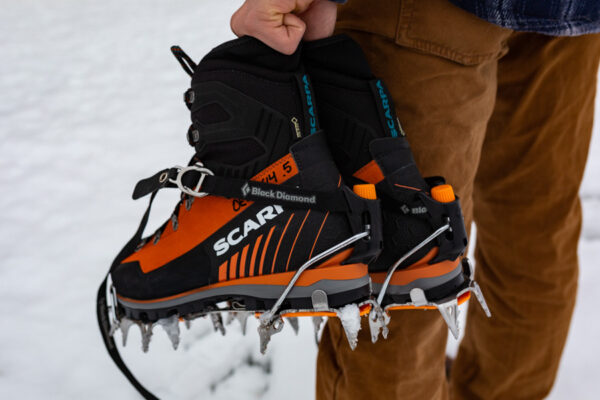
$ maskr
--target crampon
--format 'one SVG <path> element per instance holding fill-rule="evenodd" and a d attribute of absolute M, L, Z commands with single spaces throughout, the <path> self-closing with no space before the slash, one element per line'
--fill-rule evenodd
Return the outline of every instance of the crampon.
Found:
<path fill-rule="evenodd" d="M 214 49 L 197 64 L 178 47 L 171 48 L 175 57 L 192 78 L 191 85 L 184 98 L 193 119 L 186 138 L 196 151 L 188 165 L 164 169 L 136 184 L 133 199 L 149 196 L 149 205 L 135 234 L 117 256 L 98 292 L 97 309 L 99 324 L 105 344 L 113 360 L 144 398 L 156 398 L 138 382 L 120 357 L 113 335 L 120 329 L 125 343 L 130 326 L 137 325 L 142 331 L 142 349 L 148 350 L 154 327 L 161 324 L 176 349 L 179 342 L 179 323 L 205 317 L 212 321 L 216 330 L 225 333 L 224 313 L 229 313 L 228 319 L 238 319 L 244 328 L 249 315 L 259 319 L 260 351 L 265 352 L 272 335 L 282 330 L 285 319 L 294 327 L 298 317 L 313 317 L 317 326 L 322 317 L 339 317 L 346 328 L 349 344 L 356 347 L 360 316 L 369 313 L 373 305 L 368 265 L 382 251 L 381 208 L 371 184 L 357 185 L 353 191 L 344 185 L 319 127 L 310 81 L 301 64 L 300 49 L 292 56 L 281 55 L 253 38 L 245 37 L 224 44 Z M 180 190 L 181 196 L 170 218 L 152 235 L 143 237 L 154 197 L 163 189 Z"/>
<path fill-rule="evenodd" d="M 374 76 L 358 44 L 346 35 L 339 35 L 305 44 L 303 54 L 304 62 L 313 82 L 318 103 L 320 120 L 335 160 L 347 184 L 373 184 L 382 203 L 384 248 L 380 256 L 368 265 L 373 287 L 374 300 L 369 319 L 373 343 L 378 339 L 380 332 L 387 337 L 387 326 L 392 310 L 419 309 L 438 309 L 455 338 L 459 337 L 458 305 L 464 303 L 474 293 L 487 315 L 491 315 L 478 285 L 474 280 L 473 270 L 464 253 L 468 242 L 460 204 L 451 186 L 441 177 L 423 178 L 416 165 L 404 132 L 396 115 L 392 98 L 382 80 Z"/>

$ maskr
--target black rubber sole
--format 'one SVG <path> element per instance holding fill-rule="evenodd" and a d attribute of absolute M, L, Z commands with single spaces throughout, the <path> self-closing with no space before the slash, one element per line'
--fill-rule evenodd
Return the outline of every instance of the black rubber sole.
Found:
<path fill-rule="evenodd" d="M 132 307 L 126 306 L 120 302 L 118 308 L 121 314 L 133 320 L 139 320 L 143 322 L 155 322 L 160 319 L 169 317 L 176 315 L 183 317 L 194 314 L 200 314 L 215 310 L 218 303 L 225 302 L 234 302 L 242 306 L 239 311 L 247 311 L 260 312 L 269 310 L 275 303 L 277 299 L 266 299 L 249 296 L 234 295 L 236 296 L 221 295 L 219 296 L 208 297 L 203 299 L 170 307 L 146 309 L 137 309 Z M 370 283 L 361 287 L 347 291 L 333 294 L 328 294 L 328 304 L 331 309 L 340 308 L 348 304 L 355 303 L 359 303 L 368 300 L 371 294 Z M 299 297 L 297 298 L 287 298 L 280 307 L 280 311 L 293 310 L 309 310 L 313 309 L 311 297 Z"/>
<path fill-rule="evenodd" d="M 469 279 L 462 272 L 461 274 L 439 286 L 425 290 L 424 292 L 427 299 L 432 302 L 437 302 L 445 299 L 454 294 L 455 294 L 468 287 Z M 399 294 L 395 295 L 385 295 L 381 306 L 385 307 L 392 304 L 404 304 L 411 303 L 412 301 L 409 294 Z"/>

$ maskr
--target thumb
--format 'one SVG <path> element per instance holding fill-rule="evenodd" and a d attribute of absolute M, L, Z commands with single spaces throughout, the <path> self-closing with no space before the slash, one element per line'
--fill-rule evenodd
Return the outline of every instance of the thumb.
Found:
<path fill-rule="evenodd" d="M 306 24 L 302 19 L 290 12 L 272 12 L 266 13 L 262 10 L 251 7 L 246 3 L 234 13 L 231 19 L 230 24 L 233 33 L 239 36 L 247 35 L 255 37 L 274 49 L 285 54 L 292 54 L 298 46 L 306 30 Z"/>

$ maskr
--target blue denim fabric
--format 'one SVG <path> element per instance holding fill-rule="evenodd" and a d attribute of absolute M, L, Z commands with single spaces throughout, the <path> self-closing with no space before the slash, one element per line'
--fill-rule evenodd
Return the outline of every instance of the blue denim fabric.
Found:
<path fill-rule="evenodd" d="M 589 33 L 600 32 L 600 0 L 449 0 L 454 4 L 463 9 L 472 13 L 481 18 L 498 25 L 520 31 L 528 31 L 557 36 L 574 36 Z"/>
<path fill-rule="evenodd" d="M 520 31 L 526 31 L 558 36 L 574 36 L 589 33 L 600 32 L 600 0 L 449 0 L 455 5 L 483 19 L 500 26 Z M 343 4 L 348 0 L 331 0 Z M 375 5 L 377 0 L 372 0 Z"/>

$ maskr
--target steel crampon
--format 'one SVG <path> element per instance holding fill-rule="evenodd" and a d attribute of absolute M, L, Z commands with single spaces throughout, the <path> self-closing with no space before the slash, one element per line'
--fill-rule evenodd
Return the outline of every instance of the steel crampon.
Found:
<path fill-rule="evenodd" d="M 264 355 L 272 335 L 282 331 L 286 319 L 297 335 L 299 328 L 298 317 L 313 317 L 316 338 L 322 321 L 323 317 L 338 317 L 343 325 L 350 346 L 354 349 L 358 340 L 357 335 L 360 328 L 360 318 L 369 313 L 374 303 L 371 299 L 367 299 L 357 304 L 348 304 L 338 308 L 333 308 L 329 305 L 327 292 L 318 288 L 311 293 L 312 308 L 302 309 L 291 309 L 281 308 L 287 297 L 294 290 L 294 285 L 303 272 L 320 261 L 368 236 L 369 232 L 365 231 L 337 244 L 312 258 L 299 268 L 273 306 L 267 310 L 247 310 L 239 301 L 228 301 L 219 303 L 202 312 L 183 315 L 174 315 L 151 322 L 133 319 L 126 316 L 120 308 L 114 287 L 110 287 L 110 298 L 112 302 L 109 306 L 112 316 L 111 337 L 120 329 L 122 337 L 122 345 L 126 346 L 128 331 L 132 325 L 136 325 L 140 328 L 142 339 L 142 351 L 147 352 L 153 333 L 154 327 L 159 325 L 164 329 L 175 350 L 179 344 L 179 322 L 184 321 L 188 327 L 192 320 L 199 318 L 209 318 L 215 331 L 225 335 L 227 326 L 235 320 L 239 321 L 242 333 L 246 333 L 247 318 L 254 316 L 259 322 L 258 330 L 260 341 L 260 350 Z"/>

